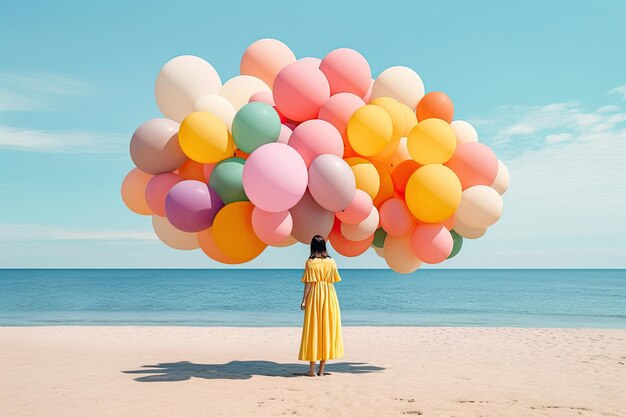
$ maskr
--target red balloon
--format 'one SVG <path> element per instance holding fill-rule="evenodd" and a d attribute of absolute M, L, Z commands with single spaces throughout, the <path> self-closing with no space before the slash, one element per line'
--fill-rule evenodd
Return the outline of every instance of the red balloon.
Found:
<path fill-rule="evenodd" d="M 445 93 L 439 92 L 430 92 L 423 97 L 419 102 L 416 109 L 417 120 L 420 121 L 430 118 L 437 118 L 445 121 L 451 124 L 454 114 L 454 106 L 450 98 Z"/>
<path fill-rule="evenodd" d="M 394 189 L 402 198 L 405 194 L 406 185 L 410 177 L 416 170 L 422 166 L 422 165 L 411 159 L 402 162 L 393 170 L 391 176 L 393 183 Z"/>

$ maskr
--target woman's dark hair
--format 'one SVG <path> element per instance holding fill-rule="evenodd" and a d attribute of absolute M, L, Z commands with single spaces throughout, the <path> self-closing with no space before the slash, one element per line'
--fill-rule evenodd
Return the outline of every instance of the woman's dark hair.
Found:
<path fill-rule="evenodd" d="M 316 235 L 311 239 L 310 252 L 310 259 L 321 258 L 331 258 L 327 251 L 325 239 L 321 235 Z"/>

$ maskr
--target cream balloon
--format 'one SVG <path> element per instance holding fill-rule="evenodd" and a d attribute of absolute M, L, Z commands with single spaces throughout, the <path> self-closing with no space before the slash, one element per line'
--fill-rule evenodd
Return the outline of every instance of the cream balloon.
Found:
<path fill-rule="evenodd" d="M 292 236 L 289 236 L 281 242 L 269 246 L 276 247 L 286 247 L 294 245 L 295 244 L 299 242 Z"/>
<path fill-rule="evenodd" d="M 205 111 L 213 114 L 223 121 L 226 125 L 229 131 L 232 131 L 232 122 L 236 113 L 235 108 L 229 100 L 217 94 L 210 94 L 202 96 L 195 101 L 194 106 L 194 111 Z"/>
<path fill-rule="evenodd" d="M 483 236 L 487 232 L 487 228 L 476 228 L 470 227 L 461 222 L 458 218 L 456 218 L 453 230 L 458 234 L 464 238 L 471 239 L 477 239 Z"/>
<path fill-rule="evenodd" d="M 218 94 L 222 86 L 219 75 L 212 65 L 201 58 L 190 55 L 183 55 L 168 61 L 161 69 L 157 77 L 155 87 L 155 96 L 158 107 L 165 116 L 176 121 L 180 122 L 190 113 L 194 112 L 194 103 L 199 97 L 209 94 Z"/>
<path fill-rule="evenodd" d="M 156 215 L 152 216 L 152 225 L 156 235 L 165 244 L 175 249 L 184 250 L 193 250 L 199 248 L 199 244 L 197 238 L 196 233 L 185 232 L 177 229 L 171 224 L 167 218 Z"/>
<path fill-rule="evenodd" d="M 412 249 L 411 242 L 411 237 L 413 230 L 406 234 L 401 236 L 387 236 L 384 243 L 383 250 L 386 263 L 393 271 L 404 274 L 408 274 L 414 272 L 422 265 L 422 261 L 417 258 Z"/>
<path fill-rule="evenodd" d="M 401 137 L 398 145 L 393 155 L 391 156 L 390 161 L 391 166 L 396 167 L 402 162 L 406 160 L 412 159 L 408 151 L 407 142 L 407 137 Z"/>
<path fill-rule="evenodd" d="M 494 189 L 502 196 L 507 190 L 509 186 L 510 182 L 510 177 L 509 172 L 507 168 L 504 163 L 500 160 L 498 160 L 498 169 L 496 177 L 491 186 Z"/>
<path fill-rule="evenodd" d="M 382 258 L 384 259 L 384 249 L 382 248 L 380 248 L 373 246 L 372 247 L 377 255 Z"/>
<path fill-rule="evenodd" d="M 480 185 L 471 187 L 463 191 L 461 201 L 456 211 L 456 220 L 470 227 L 479 229 L 486 228 L 495 223 L 500 217 L 502 213 L 503 205 L 502 199 L 496 190 L 488 186 Z"/>
<path fill-rule="evenodd" d="M 478 142 L 478 135 L 474 127 L 469 123 L 465 121 L 459 120 L 455 120 L 450 124 L 455 134 L 457 141 L 457 145 L 472 142 Z"/>
<path fill-rule="evenodd" d="M 240 75 L 232 78 L 225 83 L 222 87 L 220 93 L 221 96 L 229 100 L 237 112 L 240 109 L 249 102 L 250 97 L 256 93 L 262 91 L 271 91 L 268 85 L 261 80 L 253 76 L 247 75 Z"/>
<path fill-rule="evenodd" d="M 357 242 L 364 240 L 370 236 L 375 232 L 379 225 L 380 220 L 379 213 L 375 206 L 371 210 L 367 218 L 360 222 L 355 224 L 341 223 L 341 233 L 346 239 Z"/>
<path fill-rule="evenodd" d="M 389 97 L 394 99 L 407 106 L 412 110 L 416 109 L 418 103 L 424 95 L 424 85 L 418 74 L 410 68 L 401 66 L 394 66 L 383 71 L 375 80 L 372 90 L 370 101 L 380 97 Z"/>

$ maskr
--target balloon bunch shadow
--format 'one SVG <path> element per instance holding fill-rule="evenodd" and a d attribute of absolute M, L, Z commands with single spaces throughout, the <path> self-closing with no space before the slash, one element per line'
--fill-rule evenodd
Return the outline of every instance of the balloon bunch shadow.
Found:
<path fill-rule="evenodd" d="M 137 370 L 122 371 L 123 373 L 135 375 L 144 375 L 134 379 L 139 382 L 168 382 L 185 381 L 193 378 L 243 380 L 249 379 L 253 376 L 292 377 L 304 376 L 309 364 L 295 363 L 280 363 L 258 360 L 249 360 L 247 361 L 233 361 L 221 364 L 200 364 L 184 361 L 169 363 L 161 363 L 154 365 L 145 365 Z M 340 373 L 363 374 L 381 371 L 385 368 L 358 362 L 340 362 L 326 364 L 325 371 L 331 373 Z"/>

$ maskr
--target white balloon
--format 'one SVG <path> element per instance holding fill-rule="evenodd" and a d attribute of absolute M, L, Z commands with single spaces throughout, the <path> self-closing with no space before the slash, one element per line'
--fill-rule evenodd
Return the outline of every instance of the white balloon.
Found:
<path fill-rule="evenodd" d="M 457 218 L 454 225 L 453 230 L 458 234 L 464 238 L 471 239 L 477 239 L 483 236 L 487 232 L 487 228 L 473 228 L 468 226 L 464 224 Z"/>
<path fill-rule="evenodd" d="M 157 215 L 152 215 L 152 226 L 158 238 L 167 245 L 175 249 L 184 250 L 191 250 L 199 248 L 199 244 L 197 238 L 197 234 L 181 231 L 175 228 L 166 217 L 161 217 Z"/>
<path fill-rule="evenodd" d="M 451 126 L 454 131 L 457 141 L 457 145 L 463 144 L 471 142 L 478 142 L 478 135 L 474 127 L 469 123 L 465 121 L 460 120 L 456 120 L 451 123 Z"/>
<path fill-rule="evenodd" d="M 456 220 L 467 226 L 479 229 L 486 228 L 495 223 L 501 217 L 503 206 L 503 202 L 501 197 L 496 190 L 488 186 L 480 185 L 470 187 L 463 191 L 461 201 L 456 212 Z"/>
<path fill-rule="evenodd" d="M 417 73 L 408 67 L 400 66 L 394 66 L 383 71 L 375 80 L 372 90 L 370 101 L 380 97 L 391 97 L 408 106 L 410 109 L 415 110 L 418 103 L 424 95 L 424 86 L 423 82 Z"/>
<path fill-rule="evenodd" d="M 510 182 L 510 177 L 508 169 L 502 161 L 498 160 L 498 169 L 496 177 L 491 185 L 491 187 L 495 189 L 502 196 L 507 190 L 509 186 Z"/>
<path fill-rule="evenodd" d="M 376 207 L 372 207 L 371 211 L 367 218 L 360 222 L 355 224 L 342 223 L 340 227 L 341 233 L 347 240 L 356 241 L 361 241 L 366 239 L 375 232 L 379 225 L 379 213 Z"/>
<path fill-rule="evenodd" d="M 185 55 L 174 58 L 166 63 L 161 69 L 157 77 L 155 87 L 155 95 L 157 104 L 162 113 L 167 117 L 180 122 L 190 113 L 194 111 L 194 103 L 199 97 L 209 94 L 218 94 L 222 86 L 220 77 L 216 70 L 206 61 L 198 57 L 190 55 Z"/>
<path fill-rule="evenodd" d="M 249 102 L 250 97 L 254 94 L 261 91 L 266 91 L 271 92 L 270 87 L 264 82 L 258 78 L 248 75 L 240 75 L 232 78 L 225 83 L 222 87 L 220 93 L 221 96 L 229 100 L 237 112 L 240 109 Z"/>
<path fill-rule="evenodd" d="M 229 100 L 217 94 L 209 94 L 198 98 L 194 104 L 194 111 L 206 111 L 212 113 L 223 121 L 227 126 L 230 132 L 232 129 L 232 122 L 236 113 L 236 110 Z"/>

